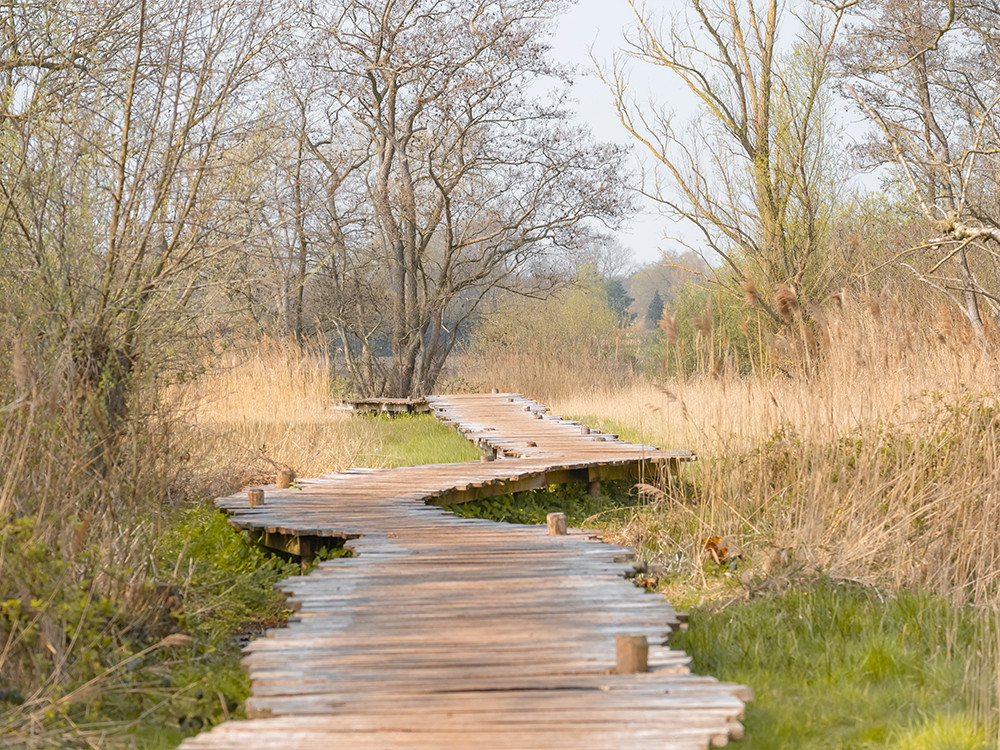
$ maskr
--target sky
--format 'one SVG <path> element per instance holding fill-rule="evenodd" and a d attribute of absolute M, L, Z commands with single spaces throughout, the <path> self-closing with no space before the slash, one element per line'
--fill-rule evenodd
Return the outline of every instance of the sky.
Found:
<path fill-rule="evenodd" d="M 579 114 L 598 139 L 633 146 L 634 142 L 619 121 L 610 92 L 595 74 L 590 50 L 600 64 L 610 66 L 613 55 L 624 46 L 623 30 L 631 25 L 634 15 L 626 0 L 580 0 L 558 22 L 558 26 L 552 41 L 554 59 L 582 67 L 586 73 L 573 86 Z M 684 230 L 661 214 L 653 202 L 638 196 L 645 210 L 628 222 L 618 234 L 623 246 L 631 249 L 636 263 L 643 264 L 662 260 L 662 250 L 682 251 L 677 244 L 664 239 L 664 233 L 684 235 Z M 646 88 L 656 88 L 655 72 L 643 77 L 641 69 L 636 69 L 632 78 L 634 84 Z M 662 2 L 661 6 L 669 7 L 674 2 Z"/>

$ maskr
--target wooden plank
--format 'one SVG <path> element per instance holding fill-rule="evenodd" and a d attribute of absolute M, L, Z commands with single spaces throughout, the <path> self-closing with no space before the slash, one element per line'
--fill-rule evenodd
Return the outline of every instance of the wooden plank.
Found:
<path fill-rule="evenodd" d="M 286 747 L 310 743 L 325 747 L 378 748 L 466 748 L 476 746 L 530 748 L 702 748 L 742 736 L 743 704 L 752 697 L 747 688 L 689 673 L 690 658 L 666 643 L 682 620 L 665 599 L 636 588 L 625 579 L 635 573 L 632 550 L 598 541 L 596 532 L 570 529 L 566 535 L 548 536 L 545 526 L 523 526 L 457 517 L 427 502 L 462 502 L 523 489 L 653 474 L 694 458 L 692 453 L 632 445 L 547 414 L 545 407 L 518 394 L 429 396 L 425 404 L 437 417 L 498 456 L 519 455 L 494 461 L 382 469 L 355 468 L 314 479 L 297 479 L 295 488 L 267 488 L 266 503 L 251 508 L 245 494 L 217 500 L 234 525 L 291 554 L 307 554 L 325 538 L 340 537 L 356 557 L 319 564 L 309 576 L 288 579 L 280 585 L 296 612 L 286 628 L 272 630 L 246 648 L 244 663 L 251 678 L 250 720 L 225 723 L 182 744 L 184 750 Z M 648 672 L 616 674 L 616 637 L 625 634 L 646 640 Z M 363 408 L 394 409 L 405 405 L 371 400 Z"/>

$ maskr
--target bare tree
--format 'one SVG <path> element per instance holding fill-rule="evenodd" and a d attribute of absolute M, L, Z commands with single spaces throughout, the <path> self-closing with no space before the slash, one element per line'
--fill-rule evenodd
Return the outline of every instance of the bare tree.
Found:
<path fill-rule="evenodd" d="M 304 12 L 314 33 L 309 63 L 319 78 L 297 93 L 310 152 L 325 172 L 322 232 L 315 237 L 318 268 L 327 284 L 327 310 L 341 338 L 354 384 L 361 393 L 418 394 L 432 389 L 465 324 L 491 289 L 520 286 L 541 291 L 552 283 L 545 259 L 571 250 L 592 220 L 612 221 L 624 210 L 616 149 L 595 146 L 570 120 L 564 106 L 564 72 L 547 61 L 543 35 L 549 16 L 560 7 L 556 0 L 380 0 L 332 0 L 308 5 Z M 391 363 L 378 356 L 384 346 Z"/>
<path fill-rule="evenodd" d="M 924 281 L 952 297 L 977 332 L 983 333 L 982 305 L 984 301 L 997 313 L 1000 309 L 1000 266 L 997 262 L 1000 239 L 997 180 L 1000 158 L 1000 12 L 994 5 L 946 0 L 912 4 L 866 0 L 855 8 L 850 34 L 839 52 L 848 91 L 877 128 L 861 154 L 871 165 L 891 165 L 907 186 L 922 216 L 931 224 L 933 234 L 918 248 L 922 256 L 910 267 Z"/>
<path fill-rule="evenodd" d="M 728 2 L 688 0 L 684 14 L 665 25 L 645 5 L 629 0 L 637 27 L 626 37 L 627 48 L 602 75 L 614 94 L 622 122 L 657 165 L 654 181 L 643 189 L 672 215 L 695 228 L 700 241 L 692 249 L 721 257 L 732 273 L 719 278 L 738 295 L 744 278 L 755 277 L 767 285 L 784 284 L 822 289 L 815 262 L 824 245 L 834 194 L 835 159 L 828 143 L 830 120 L 827 80 L 832 44 L 845 11 L 842 5 L 814 4 L 797 11 L 775 0 L 743 0 Z M 638 99 L 629 80 L 630 65 L 637 62 L 663 70 L 665 87 L 682 86 L 699 102 L 698 120 L 685 131 L 678 127 L 674 114 L 655 102 L 645 106 Z M 768 304 L 766 292 L 759 299 L 775 321 L 780 320 Z M 779 38 L 791 28 L 798 32 L 794 41 Z"/>
<path fill-rule="evenodd" d="M 224 283 L 229 255 L 247 245 L 257 193 L 253 166 L 266 139 L 251 137 L 259 127 L 253 90 L 260 72 L 273 63 L 272 43 L 282 24 L 265 2 L 246 0 L 138 0 L 124 2 L 6 3 L 0 64 L 7 92 L 0 102 L 0 241 L 6 290 L 37 306 L 22 334 L 24 346 L 44 351 L 61 346 L 68 354 L 72 381 L 104 471 L 116 460 L 114 444 L 127 412 L 131 384 L 148 365 L 169 355 L 167 342 L 194 322 L 192 306 Z"/>

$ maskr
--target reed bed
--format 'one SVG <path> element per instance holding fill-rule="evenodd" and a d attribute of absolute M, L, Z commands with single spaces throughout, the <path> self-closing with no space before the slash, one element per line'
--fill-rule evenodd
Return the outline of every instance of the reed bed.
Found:
<path fill-rule="evenodd" d="M 192 473 L 205 477 L 224 472 L 235 486 L 270 480 L 278 469 L 288 468 L 300 476 L 313 476 L 342 469 L 357 462 L 359 455 L 377 453 L 374 434 L 367 434 L 363 423 L 351 422 L 349 412 L 338 409 L 331 391 L 335 383 L 334 364 L 323 346 L 308 346 L 292 340 L 271 340 L 229 350 L 219 355 L 203 375 L 188 383 L 171 389 L 170 396 L 186 423 L 190 455 L 196 459 Z"/>
<path fill-rule="evenodd" d="M 943 653 L 965 665 L 961 685 L 955 685 L 976 725 L 996 733 L 1000 652 L 1000 406 L 997 398 L 1000 375 L 994 331 L 981 338 L 945 309 L 920 313 L 891 299 L 841 299 L 807 316 L 798 312 L 785 333 L 750 341 L 752 366 L 739 373 L 737 355 L 700 331 L 694 343 L 714 365 L 685 376 L 637 378 L 626 384 L 586 391 L 550 386 L 553 409 L 648 443 L 695 450 L 700 460 L 674 476 L 641 486 L 633 511 L 604 518 L 613 539 L 634 546 L 665 568 L 670 596 L 752 598 L 817 578 L 869 587 L 879 598 L 916 593 L 949 603 L 951 614 L 943 618 L 933 604 L 908 625 L 935 627 Z M 730 549 L 729 565 L 718 565 L 707 555 L 706 540 L 721 538 Z M 499 372 L 515 385 L 517 376 Z"/>
<path fill-rule="evenodd" d="M 995 598 L 1000 567 L 1000 460 L 997 453 L 1000 423 L 996 397 L 1000 370 L 990 348 L 951 321 L 945 330 L 897 311 L 891 320 L 883 309 L 855 303 L 824 314 L 822 329 L 825 343 L 809 367 L 764 373 L 707 375 L 633 383 L 627 387 L 558 397 L 553 404 L 561 412 L 619 426 L 631 436 L 660 446 L 692 448 L 699 455 L 697 492 L 689 497 L 690 485 L 676 484 L 659 487 L 661 505 L 683 507 L 689 533 L 659 541 L 664 554 L 697 563 L 701 536 L 738 536 L 756 564 L 769 565 L 768 550 L 782 550 L 802 563 L 836 576 L 861 579 L 890 587 L 924 585 L 957 601 L 990 602 Z"/>

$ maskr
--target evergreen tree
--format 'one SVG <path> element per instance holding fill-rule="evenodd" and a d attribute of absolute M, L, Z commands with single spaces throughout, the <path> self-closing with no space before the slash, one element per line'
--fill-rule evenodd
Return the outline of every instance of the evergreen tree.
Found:
<path fill-rule="evenodd" d="M 613 278 L 605 281 L 605 291 L 609 305 L 620 321 L 622 325 L 630 325 L 634 319 L 634 315 L 627 310 L 634 300 L 627 293 L 621 279 Z"/>
<path fill-rule="evenodd" d="M 645 319 L 647 329 L 654 330 L 659 326 L 659 322 L 663 314 L 664 304 L 658 290 L 656 290 L 648 306 Z"/>

